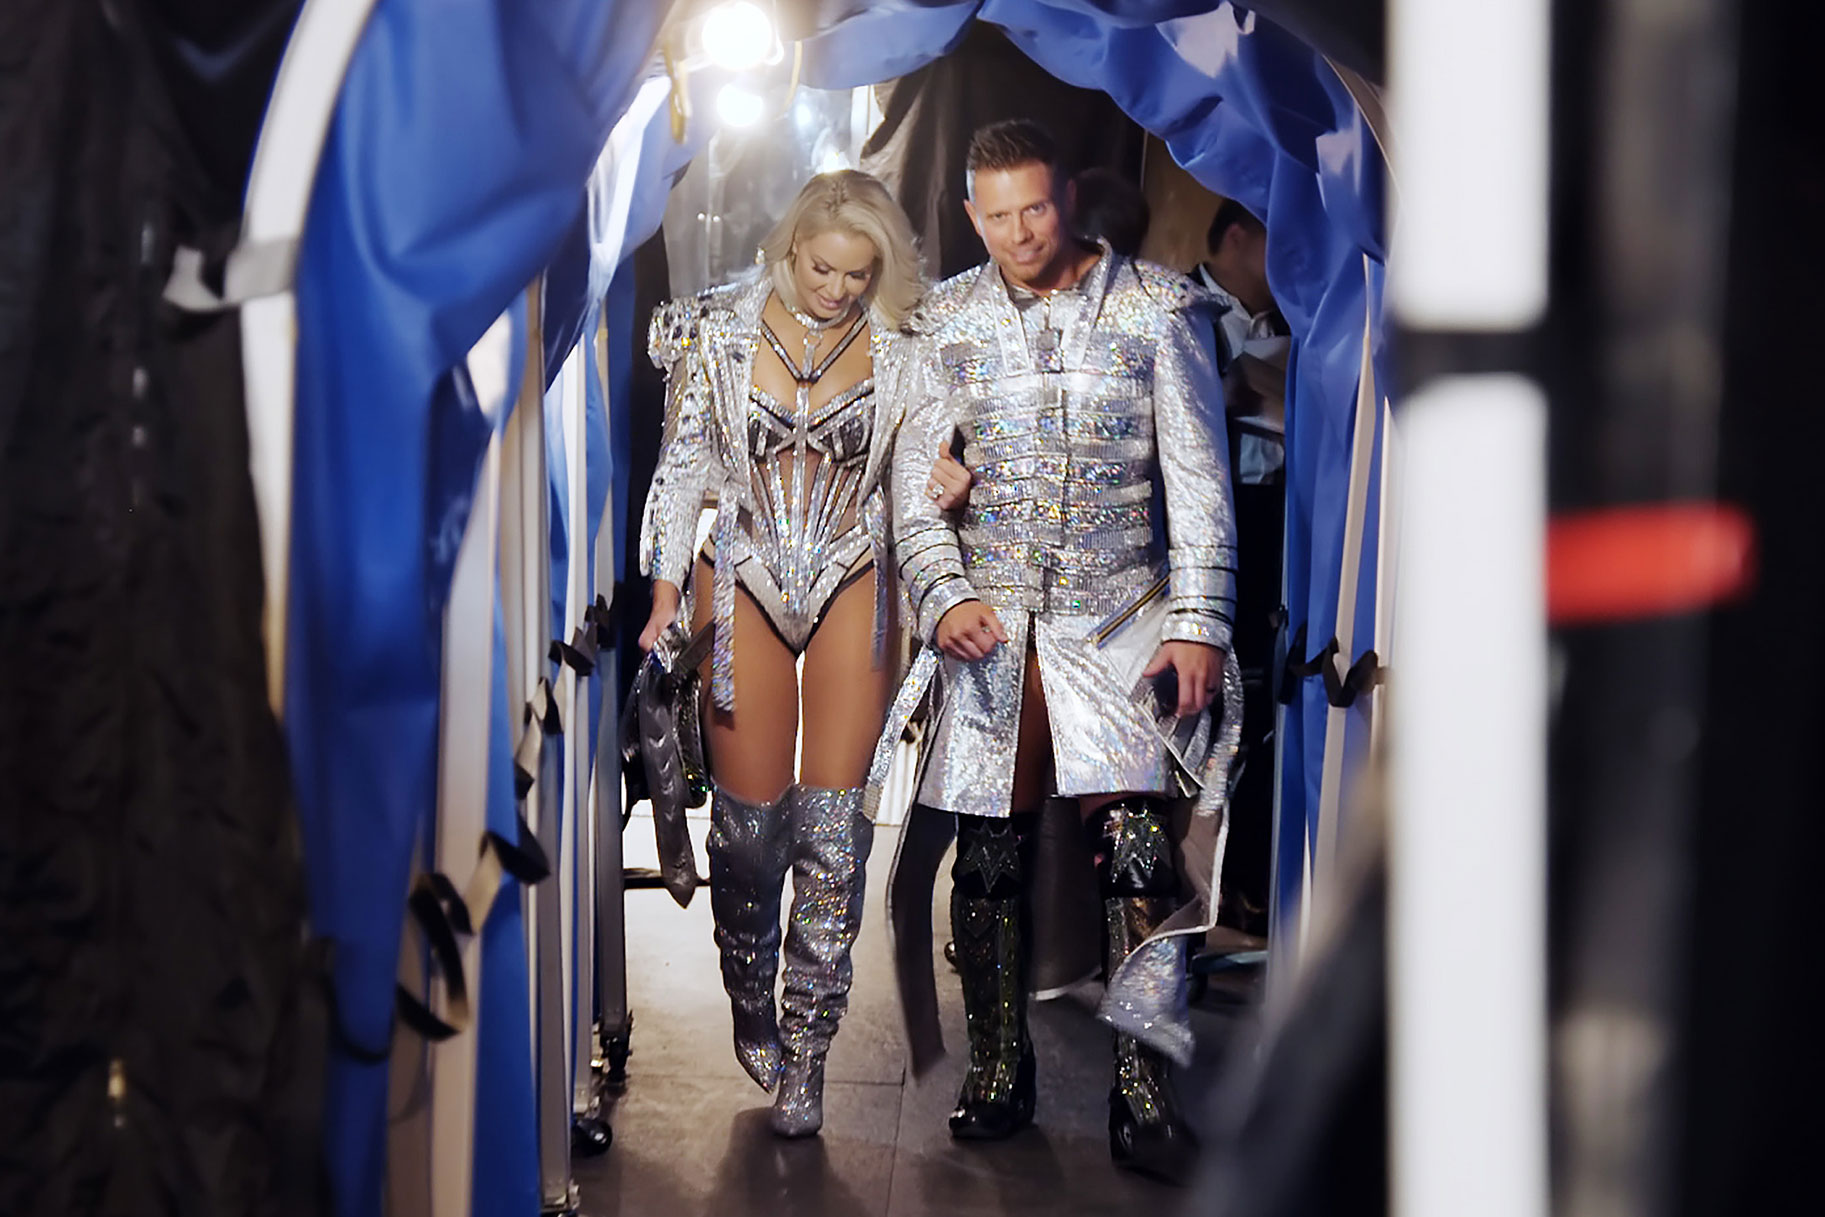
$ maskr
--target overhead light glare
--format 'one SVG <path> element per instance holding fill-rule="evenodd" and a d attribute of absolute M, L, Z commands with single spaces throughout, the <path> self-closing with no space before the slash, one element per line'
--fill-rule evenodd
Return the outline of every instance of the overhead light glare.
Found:
<path fill-rule="evenodd" d="M 716 103 L 718 116 L 722 123 L 733 128 L 747 128 L 756 125 L 764 115 L 764 104 L 760 96 L 747 89 L 735 84 L 727 84 L 718 92 Z"/>
<path fill-rule="evenodd" d="M 701 34 L 703 52 L 716 67 L 731 71 L 744 71 L 760 65 L 771 52 L 774 40 L 773 24 L 764 10 L 752 0 L 730 0 L 710 10 L 704 17 Z"/>

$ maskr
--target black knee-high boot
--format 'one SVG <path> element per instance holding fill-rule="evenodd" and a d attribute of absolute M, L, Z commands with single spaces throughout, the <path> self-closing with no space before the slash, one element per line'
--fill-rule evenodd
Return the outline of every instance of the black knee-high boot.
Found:
<path fill-rule="evenodd" d="M 1104 901 L 1108 975 L 1113 976 L 1121 963 L 1175 911 L 1178 885 L 1165 807 L 1155 798 L 1132 797 L 1101 808 L 1091 823 L 1100 886 Z M 1196 1141 L 1180 1114 L 1172 1089 L 1169 1060 L 1129 1035 L 1115 1035 L 1115 1084 L 1109 1095 L 1111 1153 L 1117 1165 L 1176 1183 L 1187 1182 L 1196 1161 Z"/>
<path fill-rule="evenodd" d="M 1026 1029 L 1027 971 L 1026 895 L 1036 817 L 1029 813 L 1003 819 L 960 815 L 951 904 L 957 970 L 961 979 L 970 1045 L 968 1069 L 949 1127 L 954 1138 L 969 1140 L 1003 1140 L 1032 1121 L 1035 1104 L 1034 1057 Z"/>

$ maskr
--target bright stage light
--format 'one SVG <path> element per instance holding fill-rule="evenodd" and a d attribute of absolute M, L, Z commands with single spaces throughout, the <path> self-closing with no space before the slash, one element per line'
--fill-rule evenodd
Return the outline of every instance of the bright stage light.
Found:
<path fill-rule="evenodd" d="M 736 128 L 754 127 L 764 116 L 764 104 L 758 94 L 734 84 L 724 86 L 718 93 L 716 104 L 718 116 L 725 125 Z"/>
<path fill-rule="evenodd" d="M 704 18 L 701 34 L 704 53 L 717 67 L 732 71 L 743 71 L 759 65 L 770 53 L 774 39 L 771 21 L 759 5 L 749 0 L 731 0 L 710 10 Z"/>

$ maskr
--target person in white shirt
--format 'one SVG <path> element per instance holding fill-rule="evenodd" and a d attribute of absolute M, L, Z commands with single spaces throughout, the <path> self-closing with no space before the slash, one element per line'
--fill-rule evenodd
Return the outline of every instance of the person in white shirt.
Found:
<path fill-rule="evenodd" d="M 1235 199 L 1225 199 L 1219 206 L 1207 235 L 1207 258 L 1191 273 L 1216 299 L 1220 311 L 1216 322 L 1218 371 L 1225 384 L 1225 398 L 1231 423 L 1233 468 L 1237 484 L 1259 484 L 1272 480 L 1284 464 L 1284 419 L 1281 395 L 1289 341 L 1287 326 L 1273 298 L 1266 272 L 1267 233 L 1264 224 Z"/>
<path fill-rule="evenodd" d="M 1276 651 L 1275 609 L 1280 604 L 1285 495 L 1285 372 L 1290 344 L 1289 329 L 1276 304 L 1267 279 L 1267 230 L 1261 221 L 1233 198 L 1222 201 L 1207 233 L 1207 257 L 1192 274 L 1215 297 L 1221 310 L 1216 321 L 1218 367 L 1223 380 L 1234 484 L 1241 594 L 1233 642 L 1244 676 L 1243 762 L 1231 801 L 1230 836 L 1224 871 L 1222 903 L 1226 924 L 1253 934 L 1264 934 L 1271 873 L 1273 773 L 1276 766 L 1272 667 Z"/>

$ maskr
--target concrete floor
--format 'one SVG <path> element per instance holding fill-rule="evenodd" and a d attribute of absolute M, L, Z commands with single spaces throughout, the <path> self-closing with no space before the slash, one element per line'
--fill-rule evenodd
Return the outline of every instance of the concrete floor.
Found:
<path fill-rule="evenodd" d="M 635 1020 L 627 1090 L 612 1101 L 613 1148 L 602 1158 L 574 1164 L 585 1217 L 774 1217 L 882 1217 L 1168 1213 L 1176 1210 L 1181 1193 L 1113 1169 L 1106 1142 L 1109 1034 L 1094 1018 L 1097 986 L 1034 1007 L 1031 1020 L 1040 1068 L 1037 1125 L 1005 1143 L 957 1146 L 945 1125 L 963 1072 L 964 1020 L 953 974 L 936 960 L 949 1057 L 927 1078 L 915 1083 L 908 1075 L 883 913 L 883 892 L 898 830 L 884 827 L 876 834 L 867 915 L 857 948 L 851 1006 L 828 1060 L 824 1134 L 808 1141 L 782 1142 L 767 1129 L 767 1096 L 745 1076 L 731 1054 L 729 1013 L 718 975 L 708 895 L 701 889 L 689 909 L 679 909 L 662 890 L 628 892 L 630 1002 Z M 1199 1117 L 1220 1053 L 1241 1018 L 1238 1005 L 1213 999 L 1197 1010 L 1200 1059 L 1181 1081 L 1181 1094 Z M 629 865 L 647 864 L 652 853 L 650 821 L 636 819 L 627 830 Z M 941 942 L 947 921 L 941 912 L 936 924 Z"/>

